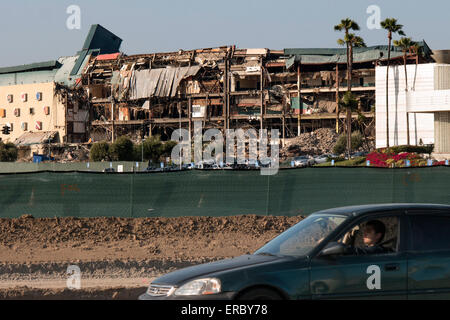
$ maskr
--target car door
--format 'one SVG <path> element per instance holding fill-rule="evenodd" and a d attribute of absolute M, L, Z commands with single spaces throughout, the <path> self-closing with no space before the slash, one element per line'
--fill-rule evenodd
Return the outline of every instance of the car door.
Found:
<path fill-rule="evenodd" d="M 417 211 L 409 213 L 410 229 L 410 237 L 408 255 L 408 299 L 450 299 L 450 214 L 438 214 L 436 213 L 424 214 L 424 212 Z"/>
<path fill-rule="evenodd" d="M 328 257 L 330 256 L 322 257 L 318 255 L 311 259 L 310 275 L 310 291 L 313 299 L 406 299 L 407 295 L 407 261 L 406 254 L 404 250 L 404 233 L 405 217 L 402 213 L 392 214 L 387 216 L 383 215 L 378 217 L 395 217 L 398 222 L 398 242 L 396 252 L 380 254 L 356 255 L 343 255 Z M 343 231 L 334 241 L 338 239 L 356 224 L 352 224 L 349 228 Z M 377 217 L 372 217 L 369 219 L 374 219 Z"/>

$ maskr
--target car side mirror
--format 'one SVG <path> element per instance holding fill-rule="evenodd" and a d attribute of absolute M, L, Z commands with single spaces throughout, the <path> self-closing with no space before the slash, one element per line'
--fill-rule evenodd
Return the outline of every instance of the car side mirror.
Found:
<path fill-rule="evenodd" d="M 321 251 L 320 256 L 328 256 L 341 255 L 345 253 L 345 248 L 347 247 L 343 244 L 338 242 L 331 242 Z"/>

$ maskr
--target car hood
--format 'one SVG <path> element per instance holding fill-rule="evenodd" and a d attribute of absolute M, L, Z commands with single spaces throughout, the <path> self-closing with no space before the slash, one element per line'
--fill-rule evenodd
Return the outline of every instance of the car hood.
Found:
<path fill-rule="evenodd" d="M 182 284 L 189 280 L 206 276 L 213 273 L 224 271 L 260 264 L 271 262 L 277 260 L 288 259 L 290 258 L 285 257 L 261 255 L 245 255 L 230 259 L 222 260 L 210 263 L 202 264 L 178 270 L 167 274 L 154 280 L 152 283 L 156 284 L 177 286 Z"/>

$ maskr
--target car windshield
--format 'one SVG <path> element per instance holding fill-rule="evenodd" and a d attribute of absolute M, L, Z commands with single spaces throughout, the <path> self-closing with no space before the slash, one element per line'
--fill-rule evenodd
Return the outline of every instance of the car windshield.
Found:
<path fill-rule="evenodd" d="M 348 218 L 344 215 L 322 214 L 312 214 L 297 224 L 290 228 L 268 243 L 254 253 L 255 254 L 262 254 L 288 256 L 293 256 L 298 257 L 306 255 L 339 226 L 343 222 Z"/>
<path fill-rule="evenodd" d="M 303 156 L 294 158 L 296 160 L 304 160 L 309 158 L 305 156 Z"/>

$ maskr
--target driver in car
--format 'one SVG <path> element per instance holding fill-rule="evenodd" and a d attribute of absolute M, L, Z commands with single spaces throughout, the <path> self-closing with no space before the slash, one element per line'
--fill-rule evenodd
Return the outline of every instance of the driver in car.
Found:
<path fill-rule="evenodd" d="M 352 255 L 378 254 L 390 252 L 389 249 L 385 248 L 380 244 L 384 237 L 386 229 L 385 225 L 381 221 L 377 220 L 372 220 L 367 222 L 363 228 L 363 237 L 364 247 L 357 247 L 353 246 L 354 239 L 352 235 L 346 235 L 346 239 L 344 239 L 344 243 L 347 244 L 345 250 L 345 254 Z"/>

